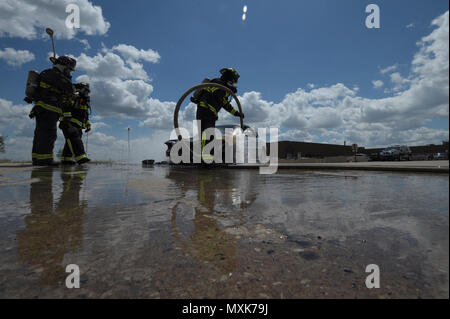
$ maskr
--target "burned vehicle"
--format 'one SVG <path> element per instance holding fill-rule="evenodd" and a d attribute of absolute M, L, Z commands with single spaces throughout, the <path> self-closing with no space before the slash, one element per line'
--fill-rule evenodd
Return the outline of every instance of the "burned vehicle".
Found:
<path fill-rule="evenodd" d="M 216 128 L 219 134 L 215 137 L 216 141 L 220 141 L 221 145 L 221 156 L 216 156 L 222 159 L 218 161 L 214 160 L 214 164 L 230 165 L 231 164 L 251 164 L 264 163 L 266 160 L 266 145 L 259 140 L 257 132 L 251 127 L 244 125 L 244 131 L 238 124 L 230 124 L 226 125 L 218 125 Z M 198 138 L 197 140 L 192 137 L 180 139 L 171 139 L 165 142 L 166 147 L 167 145 L 166 156 L 170 164 L 200 164 L 202 161 L 198 146 L 196 152 L 195 142 L 199 143 Z M 185 159 L 179 162 L 174 160 L 173 156 L 179 157 L 183 157 L 183 151 L 189 152 L 188 157 L 185 155 Z M 173 152 L 171 157 L 171 152 L 173 148 L 178 142 L 185 145 L 178 145 L 178 152 Z M 214 149 L 213 154 L 218 149 Z"/>

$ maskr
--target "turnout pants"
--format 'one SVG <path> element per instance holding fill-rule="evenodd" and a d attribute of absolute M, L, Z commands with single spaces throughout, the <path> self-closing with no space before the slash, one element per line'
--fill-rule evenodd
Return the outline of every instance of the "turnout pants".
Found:
<path fill-rule="evenodd" d="M 214 128 L 216 120 L 215 116 L 211 116 L 212 112 L 206 109 L 199 107 L 198 106 L 196 119 L 201 121 L 200 122 L 200 132 L 199 130 L 201 141 L 201 152 L 202 159 L 212 159 L 213 157 L 214 152 L 213 151 L 209 154 L 207 153 L 203 153 L 203 150 L 206 144 L 207 144 L 214 139 L 214 137 L 208 136 L 206 136 L 205 131 L 209 128 Z"/>
<path fill-rule="evenodd" d="M 82 129 L 74 125 L 67 127 L 62 124 L 61 128 L 63 132 L 64 136 L 66 140 L 63 151 L 61 159 L 63 162 L 68 161 L 72 161 L 73 157 L 77 163 L 84 158 L 87 158 L 82 140 Z"/>
<path fill-rule="evenodd" d="M 42 110 L 35 116 L 36 120 L 36 125 L 34 133 L 33 145 L 32 150 L 32 159 L 34 164 L 45 164 L 53 162 L 53 150 L 54 146 L 57 136 L 57 124 L 59 117 L 59 113 L 43 110 Z"/>

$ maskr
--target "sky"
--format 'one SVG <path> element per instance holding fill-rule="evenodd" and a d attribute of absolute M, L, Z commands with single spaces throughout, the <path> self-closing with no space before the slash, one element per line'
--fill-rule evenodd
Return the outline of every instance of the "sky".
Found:
<path fill-rule="evenodd" d="M 233 66 L 239 73 L 238 94 L 245 116 L 245 124 L 258 128 L 278 127 L 281 140 L 315 142 L 380 147 L 396 144 L 418 145 L 437 144 L 449 139 L 449 24 L 448 1 L 438 0 L 301 0 L 268 0 L 230 1 L 208 0 L 127 1 L 49 0 L 0 0 L 0 134 L 6 138 L 6 153 L 0 155 L 0 159 L 30 160 L 34 121 L 27 118 L 31 106 L 23 101 L 28 70 L 41 71 L 50 67 L 51 42 L 45 32 L 47 26 L 54 30 L 57 55 L 70 55 L 77 59 L 77 69 L 73 76 L 74 81 L 90 82 L 92 92 L 93 128 L 86 139 L 89 157 L 96 160 L 128 160 L 128 126 L 130 130 L 130 160 L 136 162 L 150 158 L 163 161 L 165 149 L 164 141 L 168 140 L 173 126 L 173 111 L 178 100 L 185 91 L 208 77 L 218 77 L 220 68 Z M 180 125 L 191 129 L 196 106 L 186 100 L 180 113 Z M 65 11 L 68 4 L 76 4 L 80 10 L 80 28 L 68 28 L 65 21 L 71 13 Z M 367 28 L 366 19 L 371 13 L 365 10 L 370 3 L 379 6 L 380 28 Z M 238 123 L 238 119 L 221 110 L 218 124 Z M 60 131 L 54 152 L 63 147 L 64 139 Z M 242 20 L 243 6 L 247 6 L 246 20 Z"/>

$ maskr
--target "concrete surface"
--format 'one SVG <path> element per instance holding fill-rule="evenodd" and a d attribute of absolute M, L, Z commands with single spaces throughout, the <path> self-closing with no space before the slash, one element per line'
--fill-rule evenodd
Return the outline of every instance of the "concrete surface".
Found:
<path fill-rule="evenodd" d="M 282 162 L 278 163 L 279 169 L 298 169 L 317 170 L 315 169 L 324 170 L 355 170 L 378 171 L 388 171 L 411 172 L 422 172 L 445 173 L 449 173 L 449 160 L 445 161 L 405 161 L 393 162 L 391 161 L 381 162 L 376 161 L 372 162 L 361 162 L 339 163 L 300 163 L 288 162 L 290 163 Z M 230 168 L 259 168 L 260 165 L 245 164 L 239 165 L 230 166 Z"/>
<path fill-rule="evenodd" d="M 449 298 L 449 180 L 446 174 L 385 172 L 312 169 L 281 169 L 275 175 L 260 175 L 256 169 L 204 169 L 163 166 L 145 167 L 130 165 L 86 165 L 82 167 L 42 168 L 12 165 L 0 167 L 0 298 Z M 365 287 L 366 268 L 371 263 L 380 267 L 381 286 L 378 290 Z M 70 263 L 80 266 L 80 289 L 69 289 L 65 286 L 66 268 Z"/>

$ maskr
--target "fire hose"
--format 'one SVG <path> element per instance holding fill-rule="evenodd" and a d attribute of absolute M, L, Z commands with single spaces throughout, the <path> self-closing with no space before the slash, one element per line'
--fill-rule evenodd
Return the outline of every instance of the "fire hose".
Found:
<path fill-rule="evenodd" d="M 195 86 L 186 91 L 177 102 L 174 112 L 174 127 L 176 131 L 176 135 L 181 142 L 182 137 L 179 130 L 178 118 L 178 114 L 181 106 L 186 97 L 194 91 L 198 89 L 202 89 L 206 87 L 217 87 L 226 91 L 231 95 L 236 102 L 237 105 L 239 109 L 240 115 L 240 125 L 242 129 L 243 130 L 244 130 L 243 119 L 242 114 L 243 114 L 241 105 L 239 100 L 232 90 L 225 86 L 220 84 L 214 83 L 204 83 Z"/>

